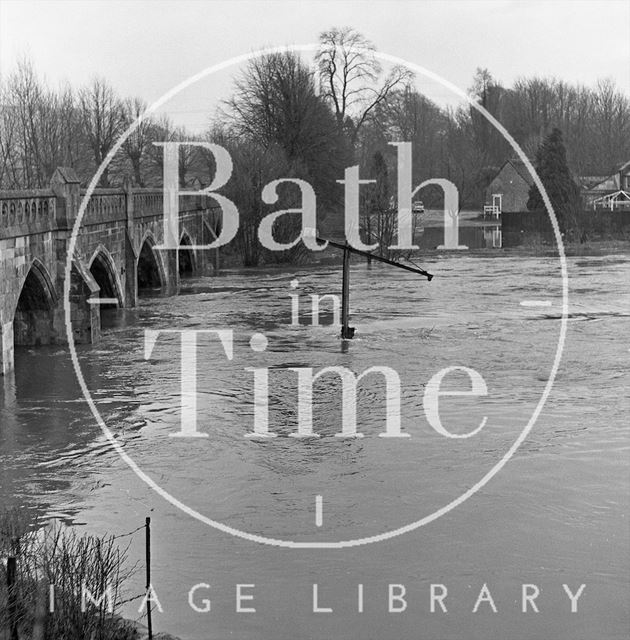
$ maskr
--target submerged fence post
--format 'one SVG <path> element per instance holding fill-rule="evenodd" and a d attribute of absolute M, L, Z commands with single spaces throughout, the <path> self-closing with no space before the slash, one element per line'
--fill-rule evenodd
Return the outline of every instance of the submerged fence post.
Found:
<path fill-rule="evenodd" d="M 8 611 L 10 635 L 9 636 L 10 640 L 19 640 L 18 635 L 17 606 L 16 587 L 16 580 L 17 566 L 16 557 L 8 557 L 7 562 L 7 580 L 8 602 Z"/>
<path fill-rule="evenodd" d="M 151 534 L 150 525 L 151 521 L 150 517 L 146 517 L 145 524 L 145 549 L 146 571 L 146 590 L 147 594 L 151 588 L 151 548 L 150 550 Z M 147 618 L 148 640 L 153 640 L 152 625 L 151 604 L 150 600 L 147 600 Z"/>
<path fill-rule="evenodd" d="M 349 280 L 350 276 L 350 251 L 346 245 L 343 254 L 343 268 L 342 291 L 342 322 L 341 339 L 352 339 L 355 331 L 354 328 L 348 326 L 349 320 L 349 306 L 350 284 Z"/>

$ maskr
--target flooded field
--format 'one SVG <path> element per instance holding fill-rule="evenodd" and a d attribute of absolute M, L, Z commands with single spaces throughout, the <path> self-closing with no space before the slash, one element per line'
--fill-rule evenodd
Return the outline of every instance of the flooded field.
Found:
<path fill-rule="evenodd" d="M 318 326 L 313 326 L 312 297 L 341 293 L 341 274 L 338 266 L 229 272 L 220 277 L 185 280 L 180 297 L 143 299 L 138 310 L 105 312 L 103 340 L 96 346 L 79 348 L 80 366 L 97 408 L 121 448 L 172 501 L 154 492 L 117 454 L 87 408 L 66 349 L 59 347 L 17 351 L 15 377 L 5 378 L 0 399 L 0 500 L 22 506 L 45 518 L 57 518 L 91 533 L 124 533 L 142 525 L 147 515 L 153 522 L 153 583 L 164 612 L 155 614 L 154 625 L 188 640 L 322 640 L 627 638 L 630 621 L 628 603 L 630 474 L 629 379 L 630 259 L 622 256 L 568 259 L 569 310 L 564 351 L 553 386 L 535 424 L 514 455 L 490 481 L 453 509 L 445 510 L 498 466 L 540 406 L 561 339 L 562 287 L 560 261 L 550 257 L 463 255 L 434 257 L 420 264 L 436 276 L 431 283 L 408 272 L 353 261 L 351 319 L 357 337 L 343 349 L 330 299 L 321 300 Z M 400 379 L 400 438 L 385 438 L 387 393 L 382 375 L 366 375 L 357 386 L 357 429 L 364 438 L 342 439 L 342 389 L 338 375 L 323 375 L 313 386 L 313 440 L 287 437 L 298 429 L 298 371 L 334 366 L 360 373 L 372 366 L 389 367 Z M 174 334 L 158 334 L 150 358 L 145 351 L 146 332 L 169 329 L 232 331 L 232 360 L 213 332 L 197 336 L 197 430 L 207 438 L 172 438 L 180 429 L 181 338 Z M 463 366 L 484 380 L 488 395 L 440 397 L 439 419 L 445 432 L 465 436 L 487 422 L 474 436 L 451 438 L 437 430 L 427 402 L 427 385 L 440 371 L 459 366 L 444 376 L 442 390 L 469 390 L 472 383 Z M 266 375 L 270 440 L 254 441 L 254 368 Z M 349 548 L 287 548 L 252 541 L 246 536 L 322 546 L 345 542 Z M 537 611 L 522 611 L 522 584 L 538 586 Z M 446 589 L 445 609 L 431 610 L 431 584 Z M 406 527 L 408 532 L 371 544 L 352 546 L 352 541 L 378 537 Z M 189 589 L 207 583 L 190 596 L 200 609 L 204 598 L 212 600 L 211 611 L 197 612 L 189 604 Z M 130 537 L 132 560 L 144 559 L 143 539 Z M 128 586 L 131 596 L 143 591 L 141 570 Z M 574 594 L 585 584 L 574 614 L 564 584 Z M 243 584 L 241 606 L 256 612 L 237 612 L 236 590 Z M 125 607 L 127 617 L 138 618 L 136 601 Z M 221 526 L 215 528 L 191 516 L 191 510 Z M 314 611 L 313 585 L 318 584 L 318 608 L 333 611 Z M 485 597 L 478 603 L 485 583 L 497 612 Z M 447 511 L 421 527 L 413 524 Z"/>

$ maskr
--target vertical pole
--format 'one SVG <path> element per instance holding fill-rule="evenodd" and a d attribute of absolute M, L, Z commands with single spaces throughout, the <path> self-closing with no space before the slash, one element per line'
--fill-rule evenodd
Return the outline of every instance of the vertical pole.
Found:
<path fill-rule="evenodd" d="M 151 587 L 151 551 L 150 547 L 151 537 L 150 524 L 151 520 L 150 517 L 146 517 L 145 524 L 145 549 L 146 571 L 146 593 L 148 594 L 149 590 Z M 148 640 L 153 640 L 152 626 L 151 605 L 150 601 L 147 601 L 147 618 Z"/>
<path fill-rule="evenodd" d="M 342 339 L 352 339 L 354 332 L 354 328 L 348 326 L 349 320 L 349 306 L 350 284 L 349 278 L 350 276 L 350 251 L 345 247 L 343 255 L 343 269 L 342 292 L 342 326 L 341 335 Z"/>
<path fill-rule="evenodd" d="M 16 557 L 9 557 L 7 560 L 7 579 L 8 601 L 8 610 L 10 634 L 10 640 L 18 640 L 17 604 L 16 591 Z"/>

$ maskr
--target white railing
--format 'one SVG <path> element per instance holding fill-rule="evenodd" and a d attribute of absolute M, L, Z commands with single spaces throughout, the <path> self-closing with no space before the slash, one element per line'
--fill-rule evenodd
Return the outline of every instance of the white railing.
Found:
<path fill-rule="evenodd" d="M 483 210 L 484 216 L 485 217 L 492 216 L 498 218 L 501 213 L 501 211 L 499 207 L 495 205 L 485 205 Z"/>

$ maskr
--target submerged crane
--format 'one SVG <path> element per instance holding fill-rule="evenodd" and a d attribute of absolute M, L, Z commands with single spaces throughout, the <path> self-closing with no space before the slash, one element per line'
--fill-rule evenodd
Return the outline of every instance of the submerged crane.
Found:
<path fill-rule="evenodd" d="M 319 237 L 317 237 L 317 242 L 327 242 L 332 246 L 337 248 L 343 250 L 343 278 L 342 283 L 341 338 L 345 340 L 353 339 L 355 328 L 349 326 L 349 308 L 350 280 L 349 282 L 350 271 L 349 267 L 350 261 L 350 254 L 353 253 L 366 257 L 371 260 L 382 262 L 426 277 L 428 281 L 432 281 L 434 275 L 418 267 L 409 266 L 353 247 L 347 243 L 344 244 Z"/>

